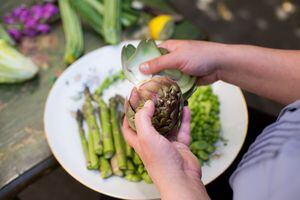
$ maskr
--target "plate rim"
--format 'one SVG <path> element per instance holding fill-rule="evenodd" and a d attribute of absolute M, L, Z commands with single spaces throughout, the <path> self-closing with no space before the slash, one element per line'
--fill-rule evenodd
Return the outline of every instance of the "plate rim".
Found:
<path fill-rule="evenodd" d="M 46 125 L 46 108 L 48 107 L 49 101 L 49 97 L 52 92 L 58 83 L 57 84 L 57 80 L 52 86 L 48 93 L 44 108 L 43 118 L 44 134 L 45 132 L 46 141 L 51 152 L 60 165 L 66 172 L 83 185 L 89 188 L 98 193 L 99 193 L 113 197 L 123 199 L 127 199 L 124 197 L 120 196 L 103 191 L 98 191 L 96 188 L 85 183 L 75 174 L 70 171 L 67 167 L 62 164 L 63 163 L 52 148 L 49 142 L 48 134 L 46 128 L 45 123 Z M 242 141 L 240 146 L 239 147 L 238 152 L 232 159 L 228 165 L 224 167 L 223 172 L 215 177 L 204 185 L 205 186 L 212 182 L 216 179 L 228 169 L 232 164 L 240 152 L 242 148 L 244 145 L 247 135 L 248 131 L 249 119 L 249 114 L 246 100 L 241 88 L 237 86 L 233 85 L 237 89 L 240 94 L 242 98 L 242 103 L 245 110 L 245 116 L 246 124 L 245 128 L 243 132 L 243 141 Z M 72 66 L 79 62 L 82 58 L 95 53 L 98 50 L 104 48 L 110 47 L 114 47 L 116 45 L 106 45 L 99 48 L 93 50 L 87 53 L 73 63 L 65 70 L 63 72 L 61 75 L 62 76 L 67 73 L 71 70 Z M 138 41 L 139 40 L 127 40 L 122 42 L 118 45 L 125 45 L 125 44 Z M 135 200 L 140 199 L 135 197 L 136 198 L 130 198 Z M 160 199 L 160 196 L 156 197 Z M 227 83 L 228 84 L 232 85 L 233 84 Z M 155 41 L 158 42 L 160 41 Z"/>

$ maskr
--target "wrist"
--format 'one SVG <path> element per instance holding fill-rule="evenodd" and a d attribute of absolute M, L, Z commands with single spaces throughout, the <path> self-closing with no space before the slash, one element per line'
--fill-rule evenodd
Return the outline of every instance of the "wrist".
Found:
<path fill-rule="evenodd" d="M 205 200 L 209 199 L 209 197 L 206 191 L 205 187 L 200 178 L 190 177 L 184 174 L 180 174 L 182 175 L 177 176 L 179 175 L 173 176 L 173 180 L 164 181 L 157 184 L 156 185 L 161 195 L 161 199 L 165 200 L 174 199 L 180 199 L 201 200 Z"/>
<path fill-rule="evenodd" d="M 236 54 L 235 45 L 225 44 L 218 44 L 216 52 L 215 62 L 214 64 L 217 76 L 217 79 L 220 80 L 225 81 L 226 79 L 226 75 L 230 69 L 232 64 L 230 64 L 234 55 Z"/>

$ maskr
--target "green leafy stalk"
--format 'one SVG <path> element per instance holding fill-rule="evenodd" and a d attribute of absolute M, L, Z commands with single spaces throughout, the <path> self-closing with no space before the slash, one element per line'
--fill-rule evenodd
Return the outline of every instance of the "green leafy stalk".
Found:
<path fill-rule="evenodd" d="M 117 155 L 115 154 L 111 159 L 110 161 L 112 169 L 114 175 L 118 176 L 122 176 L 120 177 L 124 176 L 124 173 L 120 168 L 118 164 Z"/>
<path fill-rule="evenodd" d="M 83 36 L 81 24 L 79 17 L 78 15 L 77 17 L 76 11 L 71 7 L 70 2 L 69 0 L 59 0 L 59 6 L 61 18 L 62 20 L 66 43 L 65 48 L 65 52 L 64 59 L 67 64 L 69 64 L 73 63 L 76 59 L 82 55 L 84 49 Z"/>
<path fill-rule="evenodd" d="M 110 113 L 112 129 L 113 136 L 116 154 L 116 158 L 120 169 L 125 170 L 127 167 L 126 159 L 125 142 L 122 134 L 120 129 L 119 122 L 117 115 L 117 103 L 115 98 L 111 98 L 110 101 L 109 108 L 110 106 Z"/>
<path fill-rule="evenodd" d="M 89 155 L 90 163 L 89 169 L 98 169 L 99 165 L 99 161 L 98 157 L 95 152 L 94 147 L 93 135 L 91 131 L 89 129 L 88 136 L 88 151 Z"/>
<path fill-rule="evenodd" d="M 99 127 L 98 126 L 94 108 L 92 104 L 92 101 L 90 93 L 88 88 L 86 87 L 84 92 L 85 96 L 85 102 L 83 106 L 83 113 L 85 117 L 88 127 L 88 128 L 93 135 L 94 143 L 94 148 L 95 152 L 99 155 L 102 155 L 103 151 L 103 147 L 100 135 Z"/>
<path fill-rule="evenodd" d="M 138 182 L 142 180 L 141 176 L 137 174 L 127 174 L 127 176 L 126 174 L 124 178 L 129 181 L 132 182 Z"/>
<path fill-rule="evenodd" d="M 102 156 L 100 158 L 100 167 L 101 177 L 105 179 L 106 178 L 110 177 L 112 174 L 113 173 L 110 165 L 109 161 Z"/>
<path fill-rule="evenodd" d="M 91 162 L 89 156 L 88 146 L 88 142 L 85 136 L 85 133 L 83 127 L 83 118 L 84 118 L 82 113 L 79 109 L 76 114 L 76 119 L 78 127 L 79 134 L 83 151 L 85 156 L 86 161 L 86 165 L 89 170 L 91 167 Z"/>
<path fill-rule="evenodd" d="M 121 0 L 104 0 L 104 4 L 103 23 L 103 29 L 104 37 L 105 41 L 109 43 L 110 44 L 118 44 L 121 40 Z"/>
<path fill-rule="evenodd" d="M 103 100 L 99 97 L 97 97 L 97 102 L 99 106 L 100 110 L 100 118 L 102 129 L 102 133 L 103 149 L 103 153 L 105 158 L 108 159 L 112 157 L 115 152 L 114 143 L 113 141 L 112 130 L 110 119 L 110 112 L 107 106 Z"/>

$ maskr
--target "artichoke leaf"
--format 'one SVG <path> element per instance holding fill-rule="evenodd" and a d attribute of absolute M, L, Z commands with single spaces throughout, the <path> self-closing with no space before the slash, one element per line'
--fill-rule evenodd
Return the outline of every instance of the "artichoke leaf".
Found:
<path fill-rule="evenodd" d="M 175 69 L 168 69 L 152 75 L 146 75 L 140 72 L 139 68 L 140 64 L 166 54 L 168 53 L 168 50 L 163 48 L 158 48 L 154 40 L 148 39 L 150 40 L 143 40 L 138 44 L 137 48 L 131 45 L 124 46 L 122 50 L 121 61 L 122 59 L 122 65 L 124 72 L 126 78 L 135 85 L 137 86 L 141 83 L 146 81 L 150 79 L 156 75 L 165 76 L 175 81 L 179 86 L 184 96 L 190 96 L 190 94 L 186 95 L 184 93 L 190 93 L 194 91 L 196 81 L 196 77 L 188 75 L 183 73 L 179 70 Z"/>

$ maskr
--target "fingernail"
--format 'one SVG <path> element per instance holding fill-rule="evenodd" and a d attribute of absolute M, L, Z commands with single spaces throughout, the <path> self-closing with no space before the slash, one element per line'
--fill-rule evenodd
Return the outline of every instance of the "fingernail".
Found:
<path fill-rule="evenodd" d="M 145 63 L 140 65 L 140 69 L 142 72 L 146 72 L 149 71 L 149 65 Z"/>

